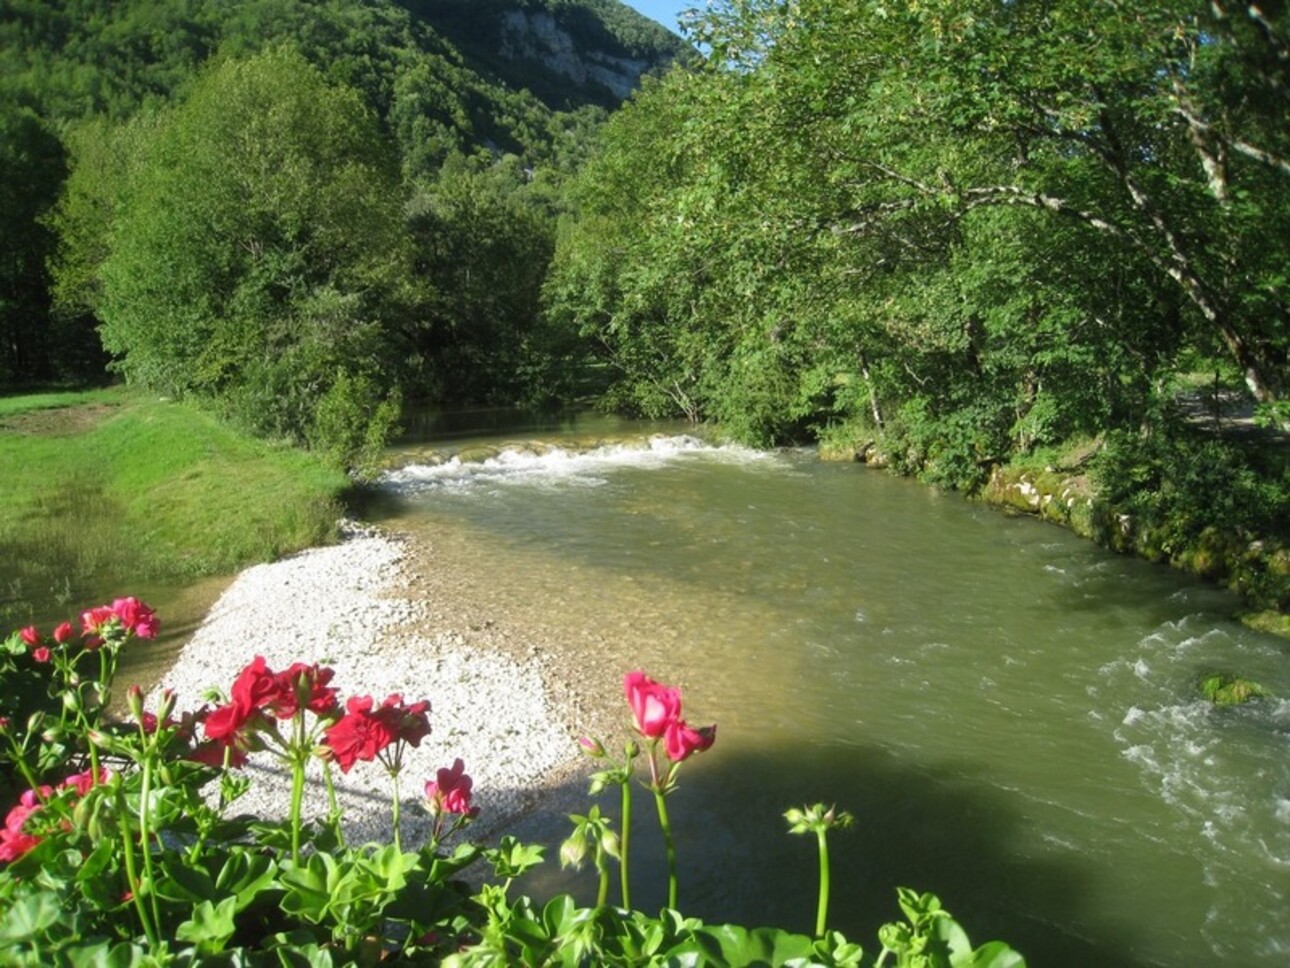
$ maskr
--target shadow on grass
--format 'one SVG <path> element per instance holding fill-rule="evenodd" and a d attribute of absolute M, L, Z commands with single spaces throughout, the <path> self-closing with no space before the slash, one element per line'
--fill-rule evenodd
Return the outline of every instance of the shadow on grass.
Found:
<path fill-rule="evenodd" d="M 1148 964 L 1129 955 L 1133 940 L 1118 926 L 1089 924 L 1085 915 L 1091 872 L 1078 860 L 1020 860 L 1009 846 L 1024 822 L 1004 798 L 991 796 L 957 773 L 905 763 L 889 752 L 857 747 L 840 763 L 835 751 L 809 747 L 749 755 L 726 749 L 720 757 L 685 764 L 679 790 L 668 800 L 677 843 L 681 910 L 710 924 L 730 922 L 810 933 L 814 924 L 817 877 L 815 837 L 789 836 L 782 814 L 787 807 L 823 800 L 850 810 L 858 820 L 853 830 L 832 834 L 833 884 L 829 925 L 862 944 L 870 958 L 878 953 L 877 928 L 900 918 L 895 889 L 900 885 L 936 894 L 977 945 L 993 939 L 1006 940 L 1038 968 L 1144 968 Z M 550 801 L 509 830 L 524 841 L 548 844 L 547 863 L 521 881 L 516 889 L 542 901 L 554 893 L 570 891 L 584 904 L 594 903 L 595 874 L 590 865 L 579 873 L 558 870 L 558 844 L 571 830 L 566 814 L 588 809 L 585 779 L 564 784 Z M 666 881 L 663 847 L 649 794 L 635 790 L 631 875 L 634 908 L 653 912 L 665 905 Z M 617 789 L 596 801 L 618 823 Z M 610 903 L 618 903 L 618 868 L 612 865 Z"/>

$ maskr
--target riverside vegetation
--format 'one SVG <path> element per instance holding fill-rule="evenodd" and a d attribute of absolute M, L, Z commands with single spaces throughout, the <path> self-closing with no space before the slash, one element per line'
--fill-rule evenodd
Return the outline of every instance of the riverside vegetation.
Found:
<path fill-rule="evenodd" d="M 827 836 L 851 818 L 821 804 L 787 812 L 791 833 L 816 833 L 820 856 L 819 912 L 814 936 L 731 925 L 706 925 L 677 911 L 677 869 L 666 804 L 680 765 L 715 742 L 715 726 L 695 729 L 682 720 L 680 693 L 636 671 L 623 680 L 634 732 L 645 745 L 648 781 L 667 841 L 668 905 L 656 917 L 629 907 L 630 804 L 640 746 L 628 741 L 625 761 L 593 777 L 592 792 L 619 785 L 624 803 L 620 832 L 593 806 L 560 851 L 563 862 L 578 866 L 590 850 L 601 878 L 598 903 L 585 909 L 563 894 L 541 905 L 510 893 L 511 880 L 542 860 L 543 849 L 506 837 L 486 848 L 458 836 L 475 816 L 470 779 L 460 759 L 424 782 L 424 807 L 434 819 L 428 843 L 406 851 L 399 841 L 401 753 L 431 732 L 430 701 L 352 696 L 342 703 L 330 668 L 301 661 L 275 673 L 257 656 L 211 704 L 179 710 L 180 697 L 163 690 L 157 709 L 147 711 L 139 688 L 127 689 L 124 716 L 107 716 L 119 653 L 157 634 L 157 615 L 137 599 L 124 597 L 44 633 L 30 625 L 7 637 L 0 651 L 0 760 L 6 782 L 22 791 L 0 829 L 0 940 L 6 964 L 157 965 L 581 964 L 903 966 L 911 968 L 1018 968 L 1025 960 L 1001 941 L 975 948 L 933 895 L 901 889 L 897 896 L 905 920 L 883 926 L 876 958 L 826 925 L 830 887 Z M 393 844 L 346 845 L 334 807 L 328 817 L 304 818 L 299 807 L 306 771 L 319 769 L 330 790 L 333 767 L 345 772 L 358 760 L 381 760 L 390 779 Z M 237 769 L 252 748 L 274 750 L 293 779 L 290 814 L 278 824 L 233 812 L 252 781 Z M 489 865 L 494 873 L 473 894 L 457 876 L 474 862 Z M 608 856 L 621 863 L 622 906 L 608 906 Z M 602 760 L 605 746 L 588 738 L 583 749 Z"/>
<path fill-rule="evenodd" d="M 301 450 L 249 438 L 189 403 L 163 401 L 141 393 L 115 389 L 83 393 L 45 394 L 0 398 L 0 541 L 6 569 L 0 615 L 5 624 L 30 622 L 33 608 L 46 611 L 60 600 L 64 606 L 106 580 L 168 581 L 231 573 L 243 567 L 333 540 L 351 481 L 340 470 Z"/>
<path fill-rule="evenodd" d="M 837 453 L 879 455 L 895 470 L 976 494 L 998 469 L 1044 467 L 1094 484 L 1101 499 L 1095 537 L 1230 583 L 1257 609 L 1284 610 L 1290 597 L 1284 513 L 1290 494 L 1285 447 L 1202 434 L 1174 408 L 1200 375 L 1242 396 L 1266 425 L 1285 427 L 1289 341 L 1284 269 L 1290 256 L 1290 31 L 1283 8 L 1174 0 L 1144 8 L 1055 0 L 1000 5 L 989 0 L 718 0 L 683 18 L 689 46 L 608 0 L 500 0 L 483 5 L 343 0 L 242 0 L 224 4 L 5 0 L 0 27 L 0 211 L 9 258 L 0 267 L 0 383 L 10 389 L 119 375 L 136 386 L 206 404 L 254 434 L 298 443 L 345 467 L 367 467 L 396 426 L 400 402 L 527 404 L 577 399 L 648 416 L 688 416 L 755 444 L 814 441 Z M 536 17 L 568 42 L 579 65 L 640 63 L 646 76 L 627 104 L 518 52 L 538 42 L 507 31 Z M 1085 441 L 1101 442 L 1077 467 L 1059 459 Z"/>

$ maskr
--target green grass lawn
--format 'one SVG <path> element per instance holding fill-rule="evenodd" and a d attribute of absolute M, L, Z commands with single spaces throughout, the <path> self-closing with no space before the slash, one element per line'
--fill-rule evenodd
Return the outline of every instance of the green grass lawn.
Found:
<path fill-rule="evenodd" d="M 175 580 L 229 572 L 331 540 L 349 482 L 345 475 L 298 449 L 247 438 L 196 407 L 118 389 L 0 398 L 0 569 L 0 590 L 65 583 L 71 591 L 91 576 Z"/>

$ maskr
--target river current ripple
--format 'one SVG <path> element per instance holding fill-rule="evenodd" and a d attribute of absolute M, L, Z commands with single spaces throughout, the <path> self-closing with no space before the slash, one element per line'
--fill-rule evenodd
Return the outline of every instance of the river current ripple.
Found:
<path fill-rule="evenodd" d="M 685 766 L 675 809 L 682 869 L 682 908 L 706 920 L 772 923 L 809 931 L 813 913 L 814 853 L 784 834 L 783 809 L 814 800 L 834 801 L 858 815 L 858 831 L 836 839 L 835 925 L 870 947 L 877 924 L 894 918 L 896 885 L 936 891 L 977 940 L 1003 936 L 1043 966 L 1283 965 L 1290 954 L 1290 702 L 1279 698 L 1222 710 L 1199 699 L 1196 682 L 1207 672 L 1234 671 L 1261 682 L 1275 696 L 1290 696 L 1286 644 L 1233 623 L 1229 595 L 1153 565 L 1114 556 L 1047 524 L 1000 514 L 920 485 L 856 466 L 821 463 L 810 451 L 759 452 L 670 435 L 563 448 L 558 437 L 503 448 L 486 460 L 412 464 L 386 476 L 383 516 L 428 544 L 500 621 L 543 628 L 545 639 L 561 642 L 569 680 L 588 693 L 615 696 L 623 672 L 636 667 L 684 688 L 687 719 L 720 727 L 715 748 Z M 641 892 L 660 888 L 648 826 L 637 819 Z M 552 874 L 550 888 L 579 884 Z"/>

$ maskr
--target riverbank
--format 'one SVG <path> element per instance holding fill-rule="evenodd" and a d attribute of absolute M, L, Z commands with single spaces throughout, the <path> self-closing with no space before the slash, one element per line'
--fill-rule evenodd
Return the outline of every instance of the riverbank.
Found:
<path fill-rule="evenodd" d="M 401 779 L 401 831 L 405 845 L 425 842 L 430 818 L 419 806 L 425 781 L 460 757 L 473 781 L 480 817 L 471 837 L 486 837 L 527 811 L 582 767 L 573 729 L 589 715 L 556 666 L 557 651 L 548 643 L 465 611 L 442 586 L 424 549 L 414 549 L 405 538 L 350 523 L 345 526 L 343 542 L 244 570 L 221 597 L 157 686 L 177 691 L 180 710 L 199 707 L 201 691 L 215 684 L 227 691 L 240 670 L 258 654 L 276 671 L 300 660 L 332 667 L 341 696 L 371 695 L 378 703 L 391 693 L 401 693 L 406 701 L 430 700 L 432 732 L 417 749 L 408 749 Z M 353 842 L 388 839 L 391 827 L 389 779 L 380 763 L 359 763 L 336 784 L 347 837 Z M 268 753 L 251 756 L 252 791 L 234 808 L 272 818 L 285 816 L 290 797 L 290 777 Z M 326 816 L 328 805 L 320 771 L 310 771 L 304 815 Z M 564 683 L 557 702 L 552 682 Z"/>
<path fill-rule="evenodd" d="M 1120 437 L 1114 448 L 1102 437 L 1075 440 L 1045 453 L 989 465 L 987 478 L 968 495 L 1004 512 L 1030 515 L 1060 526 L 1113 551 L 1173 567 L 1234 591 L 1245 605 L 1235 616 L 1257 630 L 1290 638 L 1290 537 L 1286 533 L 1283 509 L 1290 477 L 1285 435 L 1260 431 L 1249 422 L 1225 418 L 1221 428 L 1189 424 L 1147 437 Z M 822 460 L 860 462 L 877 469 L 892 469 L 890 457 L 875 440 L 845 438 L 819 446 Z"/>
<path fill-rule="evenodd" d="M 9 625 L 61 620 L 66 607 L 157 582 L 172 584 L 224 573 L 331 541 L 351 483 L 344 473 L 297 449 L 251 439 L 199 408 L 119 388 L 0 398 L 0 555 L 0 616 Z"/>

